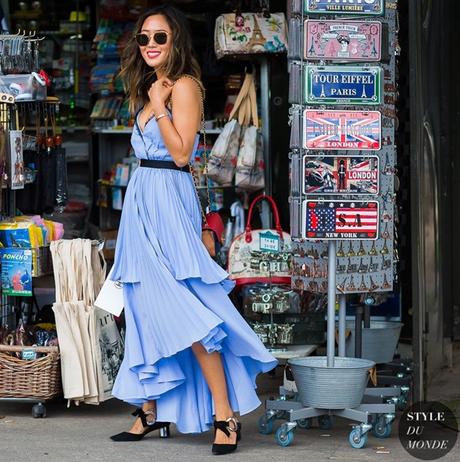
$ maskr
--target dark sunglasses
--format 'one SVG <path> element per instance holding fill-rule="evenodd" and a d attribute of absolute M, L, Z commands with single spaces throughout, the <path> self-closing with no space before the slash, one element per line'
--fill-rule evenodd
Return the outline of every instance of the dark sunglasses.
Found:
<path fill-rule="evenodd" d="M 168 33 L 166 32 L 156 32 L 151 35 L 151 36 L 145 33 L 140 33 L 136 34 L 135 38 L 138 45 L 141 46 L 146 46 L 148 45 L 150 41 L 150 37 L 153 37 L 154 42 L 158 45 L 163 45 L 167 43 L 168 37 Z"/>

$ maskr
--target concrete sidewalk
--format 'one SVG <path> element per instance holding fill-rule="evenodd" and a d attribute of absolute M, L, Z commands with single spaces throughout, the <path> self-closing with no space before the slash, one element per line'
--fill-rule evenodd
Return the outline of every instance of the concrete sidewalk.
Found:
<path fill-rule="evenodd" d="M 212 432 L 192 436 L 180 434 L 173 428 L 171 439 L 158 439 L 157 432 L 136 443 L 113 443 L 108 436 L 129 428 L 133 418 L 129 414 L 133 408 L 116 400 L 111 400 L 99 406 L 84 405 L 67 409 L 63 400 L 47 404 L 48 417 L 44 419 L 32 419 L 30 404 L 4 402 L 0 400 L 0 462 L 70 462 L 74 461 L 97 462 L 145 462 L 149 461 L 168 462 L 198 462 L 217 459 L 211 455 Z M 246 462 L 297 461 L 321 462 L 330 460 L 357 462 L 371 461 L 375 462 L 412 461 L 418 460 L 406 453 L 399 440 L 397 422 L 393 426 L 393 434 L 388 439 L 378 439 L 370 434 L 367 447 L 360 450 L 351 448 L 348 442 L 351 421 L 336 418 L 333 428 L 328 431 L 320 430 L 315 422 L 310 430 L 297 429 L 292 446 L 284 448 L 277 445 L 273 435 L 262 435 L 258 433 L 257 420 L 264 412 L 263 405 L 251 414 L 242 417 L 243 433 L 237 452 L 224 458 Z M 460 371 L 458 366 L 453 370 L 442 370 L 432 386 L 434 392 L 430 399 L 460 399 L 459 379 Z M 278 387 L 282 382 L 282 368 L 278 367 L 276 376 L 262 375 L 258 381 L 258 391 L 262 401 L 276 395 Z M 441 461 L 452 462 L 460 460 L 460 438 L 455 448 Z M 277 420 L 274 426 L 274 430 L 284 422 Z M 460 364 L 460 358 L 457 354 L 455 364 Z M 377 451 L 388 452 L 380 455 Z"/>
<path fill-rule="evenodd" d="M 25 404 L 0 402 L 0 436 L 0 461 L 29 462 L 60 462 L 83 461 L 89 462 L 148 461 L 200 462 L 206 460 L 215 460 L 210 451 L 212 432 L 196 435 L 182 435 L 173 429 L 171 439 L 159 439 L 156 433 L 137 443 L 113 443 L 108 436 L 128 428 L 132 419 L 129 415 L 130 407 L 118 401 L 112 400 L 96 407 L 85 405 L 68 409 L 62 401 L 47 405 L 48 415 L 47 419 L 33 419 L 30 414 L 30 405 Z M 352 449 L 347 442 L 351 422 L 337 418 L 331 431 L 323 431 L 316 427 L 307 430 L 297 429 L 291 447 L 283 448 L 274 443 L 274 435 L 262 435 L 258 433 L 257 420 L 264 410 L 262 405 L 257 411 L 241 419 L 243 424 L 243 437 L 237 452 L 232 456 L 233 460 L 269 462 L 291 460 L 320 462 L 325 461 L 404 461 L 415 460 L 404 451 L 397 436 L 397 424 L 394 425 L 394 433 L 389 439 L 381 440 L 369 435 L 368 447 L 360 450 Z M 456 447 L 443 461 L 459 461 L 460 449 L 458 443 Z M 276 421 L 275 429 L 283 422 Z M 390 452 L 379 454 L 377 450 Z"/>

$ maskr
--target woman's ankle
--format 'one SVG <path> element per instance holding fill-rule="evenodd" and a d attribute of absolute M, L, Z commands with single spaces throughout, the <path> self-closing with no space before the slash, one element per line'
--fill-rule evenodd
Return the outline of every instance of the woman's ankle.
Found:
<path fill-rule="evenodd" d="M 216 409 L 215 420 L 218 421 L 224 421 L 232 417 L 235 417 L 233 410 L 230 408 L 226 409 L 217 411 Z"/>

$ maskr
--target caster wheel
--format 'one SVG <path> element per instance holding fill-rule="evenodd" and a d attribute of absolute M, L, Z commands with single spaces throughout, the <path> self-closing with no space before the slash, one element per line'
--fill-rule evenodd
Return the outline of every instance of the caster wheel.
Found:
<path fill-rule="evenodd" d="M 387 438 L 391 435 L 392 429 L 392 424 L 390 423 L 383 423 L 379 421 L 377 421 L 374 425 L 372 429 L 372 432 L 375 437 L 380 438 L 382 439 Z"/>
<path fill-rule="evenodd" d="M 333 424 L 333 420 L 331 416 L 328 415 L 318 416 L 318 421 L 320 429 L 325 430 L 329 430 L 332 428 Z"/>
<path fill-rule="evenodd" d="M 277 429 L 275 436 L 275 439 L 278 445 L 285 447 L 289 446 L 292 442 L 294 438 L 294 436 L 293 431 L 287 431 L 285 426 L 284 425 Z"/>
<path fill-rule="evenodd" d="M 37 404 L 32 407 L 32 414 L 33 418 L 45 418 L 46 416 L 46 408 L 43 404 L 39 403 L 41 404 Z"/>
<path fill-rule="evenodd" d="M 359 429 L 354 429 L 350 432 L 348 440 L 351 447 L 352 447 L 356 449 L 360 449 L 366 446 L 368 438 L 367 433 L 363 435 L 360 436 L 360 432 Z"/>
<path fill-rule="evenodd" d="M 260 433 L 266 435 L 271 434 L 273 430 L 273 421 L 272 419 L 268 419 L 266 415 L 263 415 L 259 418 L 258 423 L 258 428 Z"/>
<path fill-rule="evenodd" d="M 311 424 L 311 419 L 307 418 L 303 419 L 301 419 L 296 422 L 298 427 L 303 429 L 307 429 L 311 428 L 312 422 Z"/>

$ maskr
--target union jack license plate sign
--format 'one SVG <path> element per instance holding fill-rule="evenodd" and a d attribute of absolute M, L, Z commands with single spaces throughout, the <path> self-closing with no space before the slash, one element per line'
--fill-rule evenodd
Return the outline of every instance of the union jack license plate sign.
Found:
<path fill-rule="evenodd" d="M 365 202 L 343 201 L 318 201 L 304 200 L 304 234 L 306 239 L 321 240 L 374 240 L 378 239 L 379 220 L 379 203 L 376 201 Z"/>
<path fill-rule="evenodd" d="M 305 58 L 312 61 L 327 60 L 346 62 L 362 62 L 381 61 L 382 35 L 382 23 L 375 21 L 352 21 L 326 20 L 322 21 L 316 20 L 306 20 L 304 29 L 305 31 Z"/>
<path fill-rule="evenodd" d="M 347 194 L 352 195 L 376 195 L 379 191 L 379 158 L 376 156 L 326 156 L 319 158 L 304 156 L 303 161 L 304 183 L 304 194 L 309 195 Z"/>
<path fill-rule="evenodd" d="M 373 15 L 382 15 L 384 11 L 384 0 L 305 0 L 305 13 L 336 14 Z"/>
<path fill-rule="evenodd" d="M 381 114 L 377 111 L 370 111 L 366 112 L 358 111 L 343 111 L 329 110 L 319 111 L 307 109 L 304 111 L 303 124 L 304 141 L 303 148 L 311 150 L 366 150 L 377 151 L 381 149 L 382 140 L 381 129 Z"/>
<path fill-rule="evenodd" d="M 317 66 L 309 65 L 306 67 L 305 80 L 305 87 L 306 103 L 313 104 L 319 104 L 338 105 L 342 104 L 371 105 L 377 105 L 381 104 L 382 87 L 381 68 L 377 66 L 364 67 L 356 66 Z"/>

